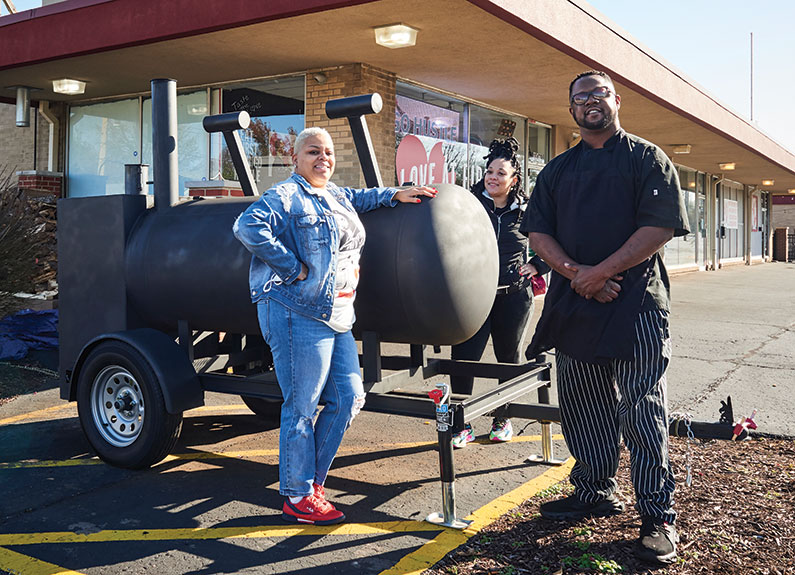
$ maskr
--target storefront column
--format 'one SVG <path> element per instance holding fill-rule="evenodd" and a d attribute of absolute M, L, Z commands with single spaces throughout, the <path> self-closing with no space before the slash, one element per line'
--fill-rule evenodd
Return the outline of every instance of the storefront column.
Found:
<path fill-rule="evenodd" d="M 707 256 L 704 260 L 707 262 L 706 269 L 714 271 L 718 269 L 717 245 L 718 239 L 717 187 L 723 178 L 711 174 L 707 174 L 706 199 L 705 213 L 706 219 L 706 245 L 705 247 Z"/>
<path fill-rule="evenodd" d="M 752 237 L 751 227 L 752 221 L 751 206 L 754 187 L 747 185 L 743 185 L 744 193 L 744 212 L 743 216 L 744 224 L 744 234 L 745 238 L 744 247 L 744 257 L 746 265 L 751 265 L 752 261 L 752 247 L 751 243 Z"/>
<path fill-rule="evenodd" d="M 395 185 L 395 134 L 394 130 L 396 79 L 395 74 L 364 64 L 356 64 L 308 71 L 306 75 L 306 127 L 315 126 L 327 129 L 334 141 L 336 156 L 336 167 L 333 181 L 341 186 L 363 187 L 365 184 L 348 123 L 346 119 L 328 119 L 325 114 L 325 105 L 327 100 L 378 92 L 383 100 L 383 108 L 379 114 L 365 116 L 367 122 L 380 171 L 385 185 Z"/>

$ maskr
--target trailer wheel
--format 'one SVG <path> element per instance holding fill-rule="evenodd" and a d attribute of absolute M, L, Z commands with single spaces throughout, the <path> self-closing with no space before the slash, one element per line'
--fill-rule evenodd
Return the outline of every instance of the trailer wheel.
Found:
<path fill-rule="evenodd" d="M 278 421 L 280 419 L 282 400 L 269 400 L 256 397 L 245 396 L 241 396 L 241 398 L 247 407 L 258 416 L 265 419 Z"/>
<path fill-rule="evenodd" d="M 155 373 L 142 354 L 129 344 L 118 341 L 105 341 L 96 346 L 89 354 L 79 374 L 77 394 L 79 419 L 85 434 L 100 458 L 112 465 L 132 469 L 146 468 L 160 461 L 171 451 L 179 437 L 182 423 L 182 413 L 171 414 L 166 411 L 163 394 Z"/>

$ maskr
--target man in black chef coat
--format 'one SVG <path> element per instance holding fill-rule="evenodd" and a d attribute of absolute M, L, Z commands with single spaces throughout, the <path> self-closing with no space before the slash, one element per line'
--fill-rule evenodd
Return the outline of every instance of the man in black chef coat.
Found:
<path fill-rule="evenodd" d="M 576 76 L 569 89 L 569 111 L 580 128 L 581 142 L 552 160 L 539 174 L 521 230 L 528 235 L 532 248 L 554 271 L 538 327 L 528 350 L 528 358 L 555 347 L 562 430 L 569 449 L 576 460 L 570 479 L 575 488 L 573 495 L 541 506 L 542 517 L 569 520 L 622 513 L 624 506 L 615 496 L 620 441 L 622 436 L 631 455 L 631 475 L 642 524 L 636 550 L 641 559 L 667 564 L 676 560 L 676 514 L 673 508 L 674 480 L 668 454 L 666 371 L 672 352 L 668 328 L 669 284 L 661 249 L 673 237 L 688 234 L 687 216 L 675 167 L 659 147 L 621 130 L 618 115 L 621 99 L 607 73 L 591 70 Z"/>

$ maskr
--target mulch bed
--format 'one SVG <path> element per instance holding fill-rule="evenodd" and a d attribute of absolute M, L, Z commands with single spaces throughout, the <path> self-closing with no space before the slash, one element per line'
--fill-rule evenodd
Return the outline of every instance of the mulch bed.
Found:
<path fill-rule="evenodd" d="M 620 516 L 583 520 L 573 524 L 543 519 L 538 513 L 539 504 L 571 492 L 570 484 L 564 482 L 531 499 L 499 519 L 427 571 L 425 575 L 521 574 L 566 575 L 577 573 L 644 573 L 688 575 L 695 574 L 749 574 L 770 575 L 795 574 L 795 440 L 756 437 L 742 442 L 719 440 L 693 440 L 690 444 L 692 459 L 692 485 L 684 486 L 687 438 L 671 438 L 671 455 L 677 476 L 676 508 L 679 514 L 677 525 L 681 539 L 678 548 L 679 560 L 668 567 L 648 566 L 633 557 L 633 546 L 638 534 L 640 519 L 633 507 L 634 497 L 629 477 L 629 460 L 625 449 L 618 476 L 620 496 L 628 510 Z"/>

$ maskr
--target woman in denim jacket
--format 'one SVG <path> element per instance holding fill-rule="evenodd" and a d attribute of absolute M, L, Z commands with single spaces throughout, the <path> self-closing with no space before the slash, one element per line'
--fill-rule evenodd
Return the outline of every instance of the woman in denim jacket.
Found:
<path fill-rule="evenodd" d="M 366 235 L 357 213 L 402 202 L 420 203 L 420 196 L 434 197 L 437 191 L 429 187 L 353 189 L 339 187 L 329 181 L 336 165 L 331 136 L 321 128 L 307 128 L 297 136 L 293 158 L 294 172 L 289 179 L 268 190 L 243 213 L 234 224 L 233 233 L 253 255 L 250 268 L 250 296 L 257 306 L 260 329 L 273 354 L 274 367 L 284 400 L 281 411 L 279 456 L 280 492 L 285 498 L 281 517 L 288 522 L 324 525 L 342 522 L 346 517 L 325 499 L 324 483 L 345 431 L 364 404 L 365 396 L 359 366 L 357 346 L 350 331 L 355 319 L 353 305 L 358 279 L 360 254 Z M 325 404 L 315 420 L 320 400 Z"/>

